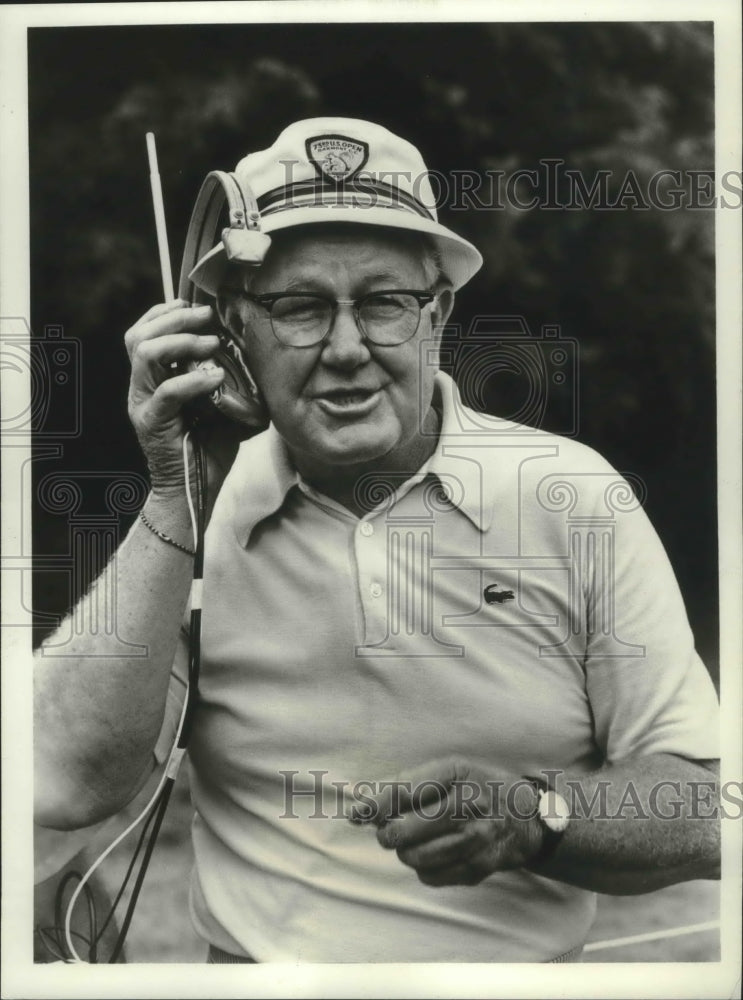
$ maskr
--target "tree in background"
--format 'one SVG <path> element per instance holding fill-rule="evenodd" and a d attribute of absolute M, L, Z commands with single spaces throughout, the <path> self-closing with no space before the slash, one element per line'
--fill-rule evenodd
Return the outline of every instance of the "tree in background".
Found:
<path fill-rule="evenodd" d="M 83 342 L 85 421 L 82 438 L 65 444 L 64 467 L 143 469 L 125 414 L 127 371 L 122 332 L 161 295 L 143 133 L 156 131 L 174 262 L 178 261 L 191 208 L 202 179 L 211 168 L 230 169 L 250 149 L 265 148 L 283 127 L 298 118 L 334 114 L 370 118 L 411 139 L 440 174 L 537 169 L 545 159 L 559 160 L 589 179 L 606 169 L 612 202 L 630 170 L 643 191 L 657 171 L 713 169 L 713 39 L 710 25 L 682 22 L 604 24 L 221 25 L 150 28 L 32 29 L 29 40 L 32 261 L 32 318 L 35 331 L 55 322 Z M 624 210 L 531 210 L 471 206 L 464 212 L 450 199 L 439 210 L 442 220 L 478 245 L 486 261 L 482 272 L 460 294 L 455 318 L 465 325 L 476 315 L 522 315 L 533 331 L 554 323 L 580 346 L 579 437 L 648 485 L 647 507 L 676 567 L 699 642 L 715 670 L 716 558 L 714 308 L 714 236 L 711 210 L 644 208 L 628 194 Z M 517 376 L 503 371 L 489 387 L 484 401 L 493 412 L 511 415 L 525 391 Z M 39 571 L 35 589 L 36 608 L 60 612 L 75 598 L 58 579 Z M 61 518 L 36 516 L 36 550 L 47 554 L 64 548 L 67 527 Z M 568 385 L 552 399 L 544 426 L 559 431 L 574 388 Z"/>

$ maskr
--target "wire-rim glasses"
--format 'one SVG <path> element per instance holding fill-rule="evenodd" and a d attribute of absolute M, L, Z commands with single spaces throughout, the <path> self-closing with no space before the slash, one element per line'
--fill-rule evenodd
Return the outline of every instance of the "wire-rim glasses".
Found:
<path fill-rule="evenodd" d="M 350 306 L 357 326 L 365 339 L 378 346 L 395 346 L 403 344 L 414 336 L 419 327 L 422 310 L 436 299 L 434 292 L 406 289 L 384 289 L 369 293 L 354 300 L 336 299 L 319 293 L 287 292 L 257 294 L 241 292 L 242 297 L 256 303 L 267 311 L 274 336 L 283 345 L 299 348 L 316 346 L 326 339 L 334 325 L 339 305 Z"/>

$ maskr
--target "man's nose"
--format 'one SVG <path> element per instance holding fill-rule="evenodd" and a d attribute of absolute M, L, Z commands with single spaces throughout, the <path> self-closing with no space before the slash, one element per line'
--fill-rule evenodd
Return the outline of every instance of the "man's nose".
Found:
<path fill-rule="evenodd" d="M 352 369 L 366 363 L 371 357 L 367 344 L 357 324 L 352 306 L 348 303 L 339 303 L 336 312 L 333 324 L 323 345 L 322 360 L 326 365 L 347 369 Z"/>

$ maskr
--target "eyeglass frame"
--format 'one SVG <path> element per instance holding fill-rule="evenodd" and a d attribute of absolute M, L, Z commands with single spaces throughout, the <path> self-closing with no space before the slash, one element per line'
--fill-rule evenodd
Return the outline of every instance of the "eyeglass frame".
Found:
<path fill-rule="evenodd" d="M 437 293 L 431 290 L 427 291 L 403 288 L 385 288 L 369 292 L 355 299 L 337 299 L 321 292 L 309 291 L 290 291 L 256 294 L 241 290 L 239 296 L 256 303 L 266 310 L 274 337 L 283 346 L 295 349 L 304 349 L 318 346 L 325 342 L 333 330 L 337 317 L 339 305 L 350 305 L 356 326 L 363 339 L 378 347 L 398 347 L 410 341 L 418 331 L 423 309 L 438 299 Z M 370 338 L 360 323 L 359 310 L 364 300 L 377 296 L 390 294 L 405 294 L 414 297 L 418 303 L 419 311 L 418 321 L 415 328 L 410 335 L 403 340 L 392 344 L 380 344 Z M 332 308 L 328 329 L 322 337 L 310 344 L 295 345 L 287 343 L 279 338 L 274 327 L 272 312 L 275 303 L 283 298 L 304 297 L 321 299 L 329 304 Z"/>

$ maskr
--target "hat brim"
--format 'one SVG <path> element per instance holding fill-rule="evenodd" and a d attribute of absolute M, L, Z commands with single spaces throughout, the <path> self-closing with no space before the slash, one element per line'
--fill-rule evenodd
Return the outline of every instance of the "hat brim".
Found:
<path fill-rule="evenodd" d="M 330 207 L 323 205 L 296 208 L 264 216 L 261 221 L 262 231 L 267 234 L 301 226 L 343 223 L 367 225 L 422 233 L 430 237 L 438 249 L 443 272 L 456 291 L 473 277 L 482 265 L 482 256 L 472 244 L 439 223 L 400 209 L 347 205 Z M 221 242 L 200 259 L 188 276 L 198 288 L 216 297 L 228 263 L 224 248 Z"/>

